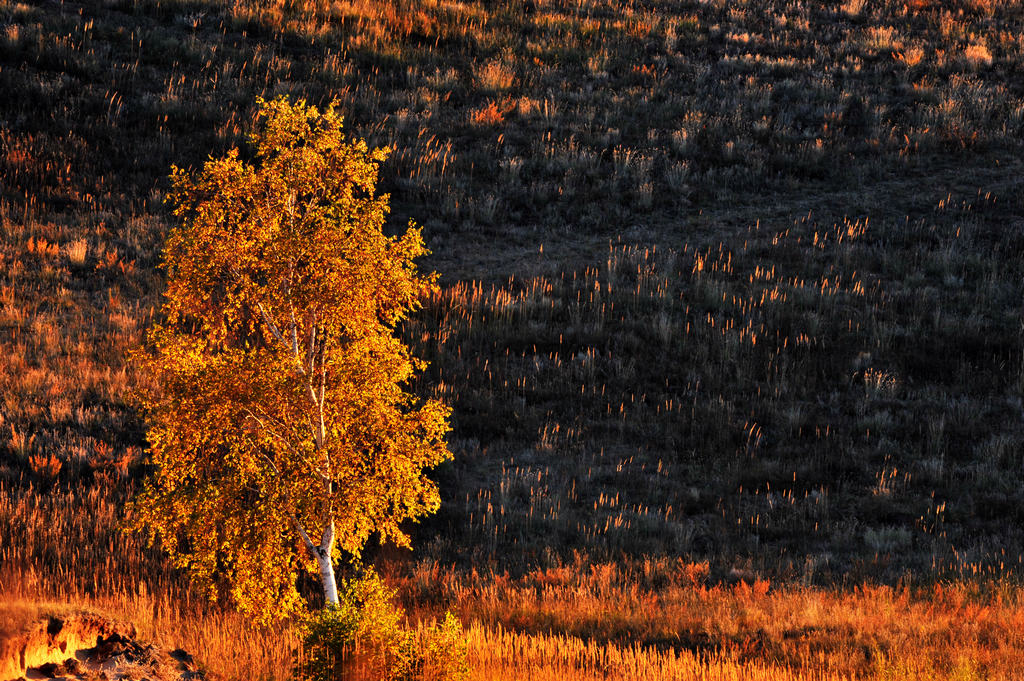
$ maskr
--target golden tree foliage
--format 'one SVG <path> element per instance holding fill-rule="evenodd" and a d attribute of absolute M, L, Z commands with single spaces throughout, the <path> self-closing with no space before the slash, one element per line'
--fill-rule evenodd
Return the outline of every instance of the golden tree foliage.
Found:
<path fill-rule="evenodd" d="M 344 552 L 357 557 L 371 533 L 407 546 L 400 522 L 437 510 L 440 495 L 423 470 L 451 457 L 444 442 L 450 409 L 436 400 L 417 400 L 402 387 L 423 366 L 395 335 L 395 327 L 436 284 L 436 274 L 419 274 L 413 260 L 426 252 L 420 232 L 412 223 L 403 235 L 389 239 L 382 231 L 388 209 L 388 195 L 375 196 L 378 167 L 389 152 L 343 137 L 341 116 L 280 97 L 261 105 L 253 165 L 240 159 L 237 149 L 207 163 L 196 176 L 174 167 L 169 200 L 180 223 L 168 236 L 163 259 L 168 281 L 162 313 L 137 359 L 155 387 L 141 394 L 155 474 L 132 506 L 137 525 L 150 528 L 176 562 L 214 593 L 214 575 L 226 576 L 236 605 L 263 622 L 288 614 L 301 603 L 294 584 L 298 569 L 319 569 L 328 601 L 337 601 L 332 561 Z"/>

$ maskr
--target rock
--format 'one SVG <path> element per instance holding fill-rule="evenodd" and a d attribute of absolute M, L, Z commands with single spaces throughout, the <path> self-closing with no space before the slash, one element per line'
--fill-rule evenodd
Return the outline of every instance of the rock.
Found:
<path fill-rule="evenodd" d="M 59 663 L 77 650 L 93 646 L 98 636 L 108 635 L 125 625 L 120 625 L 106 618 L 84 613 L 60 617 L 52 616 L 25 626 L 20 633 L 7 637 L 0 642 L 0 680 L 26 676 L 29 669 L 51 662 Z M 135 635 L 133 627 L 130 634 Z"/>
<path fill-rule="evenodd" d="M 0 642 L 0 681 L 24 677 L 76 679 L 80 681 L 108 681 L 112 679 L 146 679 L 150 681 L 188 681 L 205 678 L 205 674 L 197 669 L 192 656 L 180 648 L 169 652 L 155 646 L 137 641 L 134 627 L 93 614 L 75 614 L 62 617 L 52 616 L 27 628 L 23 633 Z"/>
<path fill-rule="evenodd" d="M 192 655 L 181 649 L 175 649 L 169 653 L 170 657 L 178 661 L 182 665 L 182 669 L 187 669 L 194 670 L 194 661 Z"/>
<path fill-rule="evenodd" d="M 36 668 L 38 672 L 48 678 L 52 678 L 66 675 L 66 668 L 61 664 L 50 662 L 51 663 L 46 663 Z"/>

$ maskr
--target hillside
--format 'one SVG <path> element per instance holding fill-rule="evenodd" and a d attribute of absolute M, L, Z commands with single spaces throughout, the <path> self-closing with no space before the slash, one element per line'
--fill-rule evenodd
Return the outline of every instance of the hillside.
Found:
<path fill-rule="evenodd" d="M 845 674 L 879 672 L 854 616 L 843 628 L 818 620 L 775 631 L 755 615 L 689 622 L 676 607 L 700 601 L 681 586 L 720 589 L 732 608 L 799 619 L 801 588 L 843 613 L 866 582 L 881 603 L 905 587 L 923 612 L 992 606 L 991 636 L 962 637 L 977 671 L 998 679 L 1024 645 L 1014 633 L 1024 548 L 1024 111 L 1024 8 L 1012 1 L 687 2 L 354 0 L 302 2 L 112 1 L 0 3 L 0 338 L 4 349 L 0 420 L 0 592 L 9 598 L 74 599 L 133 612 L 201 658 L 211 651 L 227 676 L 287 668 L 290 652 L 278 637 L 193 598 L 160 555 L 118 528 L 123 504 L 145 472 L 143 427 L 129 397 L 135 377 L 124 355 L 140 341 L 160 296 L 159 248 L 170 220 L 162 201 L 171 164 L 189 168 L 244 141 L 260 98 L 288 94 L 322 105 L 337 99 L 350 133 L 395 150 L 383 171 L 396 231 L 412 217 L 422 226 L 444 289 L 403 331 L 431 367 L 416 387 L 453 405 L 452 463 L 437 470 L 445 506 L 414 532 L 414 554 L 385 549 L 376 556 L 413 609 L 430 618 L 449 606 L 466 620 L 523 634 L 570 635 L 602 645 L 674 646 Z M 752 606 L 733 590 L 761 584 L 773 605 Z M 590 614 L 559 589 L 568 585 L 592 600 Z M 612 623 L 615 606 L 635 597 L 640 604 Z M 262 651 L 224 653 L 233 637 Z M 953 583 L 958 605 L 934 594 Z M 835 653 L 812 663 L 816 641 Z M 826 636 L 787 635 L 805 624 Z M 553 588 L 549 608 L 529 599 Z M 207 649 L 188 644 L 218 631 Z"/>

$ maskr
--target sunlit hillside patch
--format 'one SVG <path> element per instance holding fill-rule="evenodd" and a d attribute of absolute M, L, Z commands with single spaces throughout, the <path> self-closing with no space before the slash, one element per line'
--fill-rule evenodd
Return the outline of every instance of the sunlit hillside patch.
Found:
<path fill-rule="evenodd" d="M 1006 584 L 986 593 L 955 583 L 922 590 L 867 586 L 840 593 L 806 589 L 776 589 L 762 581 L 707 588 L 688 580 L 687 566 L 644 563 L 642 574 L 623 575 L 619 567 L 608 565 L 571 565 L 568 580 L 554 568 L 513 581 L 491 580 L 470 597 L 458 598 L 482 622 L 467 631 L 477 678 L 712 679 L 891 679 L 1021 678 L 1018 666 L 1022 613 L 1018 590 Z M 458 585 L 473 590 L 472 582 Z"/>

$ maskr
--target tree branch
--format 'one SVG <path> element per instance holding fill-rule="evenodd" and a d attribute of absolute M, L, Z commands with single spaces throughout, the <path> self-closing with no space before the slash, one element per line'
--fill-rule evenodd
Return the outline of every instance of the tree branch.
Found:
<path fill-rule="evenodd" d="M 294 307 L 290 306 L 291 333 L 292 339 L 292 353 L 297 365 L 299 366 L 305 376 L 305 371 L 301 361 L 301 356 L 299 350 L 298 335 L 297 324 L 295 318 Z"/>
<path fill-rule="evenodd" d="M 275 463 L 259 446 L 252 438 L 246 436 L 246 439 L 254 449 L 258 450 L 263 459 L 268 463 L 274 472 L 275 476 L 280 477 L 280 472 Z"/>
<path fill-rule="evenodd" d="M 328 505 L 325 509 L 325 527 L 319 547 L 321 551 L 329 551 L 333 545 L 335 529 L 333 516 Z"/>
<path fill-rule="evenodd" d="M 319 403 L 320 403 L 321 421 L 323 418 L 323 414 L 325 398 L 326 378 L 326 359 L 324 355 L 325 354 L 323 349 L 321 349 L 321 367 Z"/>
<path fill-rule="evenodd" d="M 287 342 L 282 333 L 270 315 L 264 307 L 262 303 L 257 303 L 257 307 L 273 336 L 283 344 L 287 346 Z"/>
<path fill-rule="evenodd" d="M 281 435 L 267 425 L 249 409 L 244 409 L 247 415 L 259 424 L 260 428 L 281 442 L 300 460 L 305 460 L 300 453 L 292 444 L 289 439 Z M 330 483 L 330 478 L 326 475 L 312 466 L 308 466 L 309 470 L 326 483 Z M 280 475 L 279 471 L 272 459 L 270 459 L 264 451 L 260 450 L 261 454 L 264 458 L 272 467 L 276 475 Z M 249 439 L 255 449 L 260 447 L 250 437 Z"/>
<path fill-rule="evenodd" d="M 318 547 L 311 540 L 308 534 L 297 517 L 293 514 L 291 514 L 291 518 L 305 545 L 311 553 L 315 553 Z"/>
<path fill-rule="evenodd" d="M 317 341 L 317 315 L 314 313 L 311 320 L 310 329 L 309 345 L 307 353 L 307 361 L 308 369 L 310 373 L 313 371 L 313 365 Z"/>

